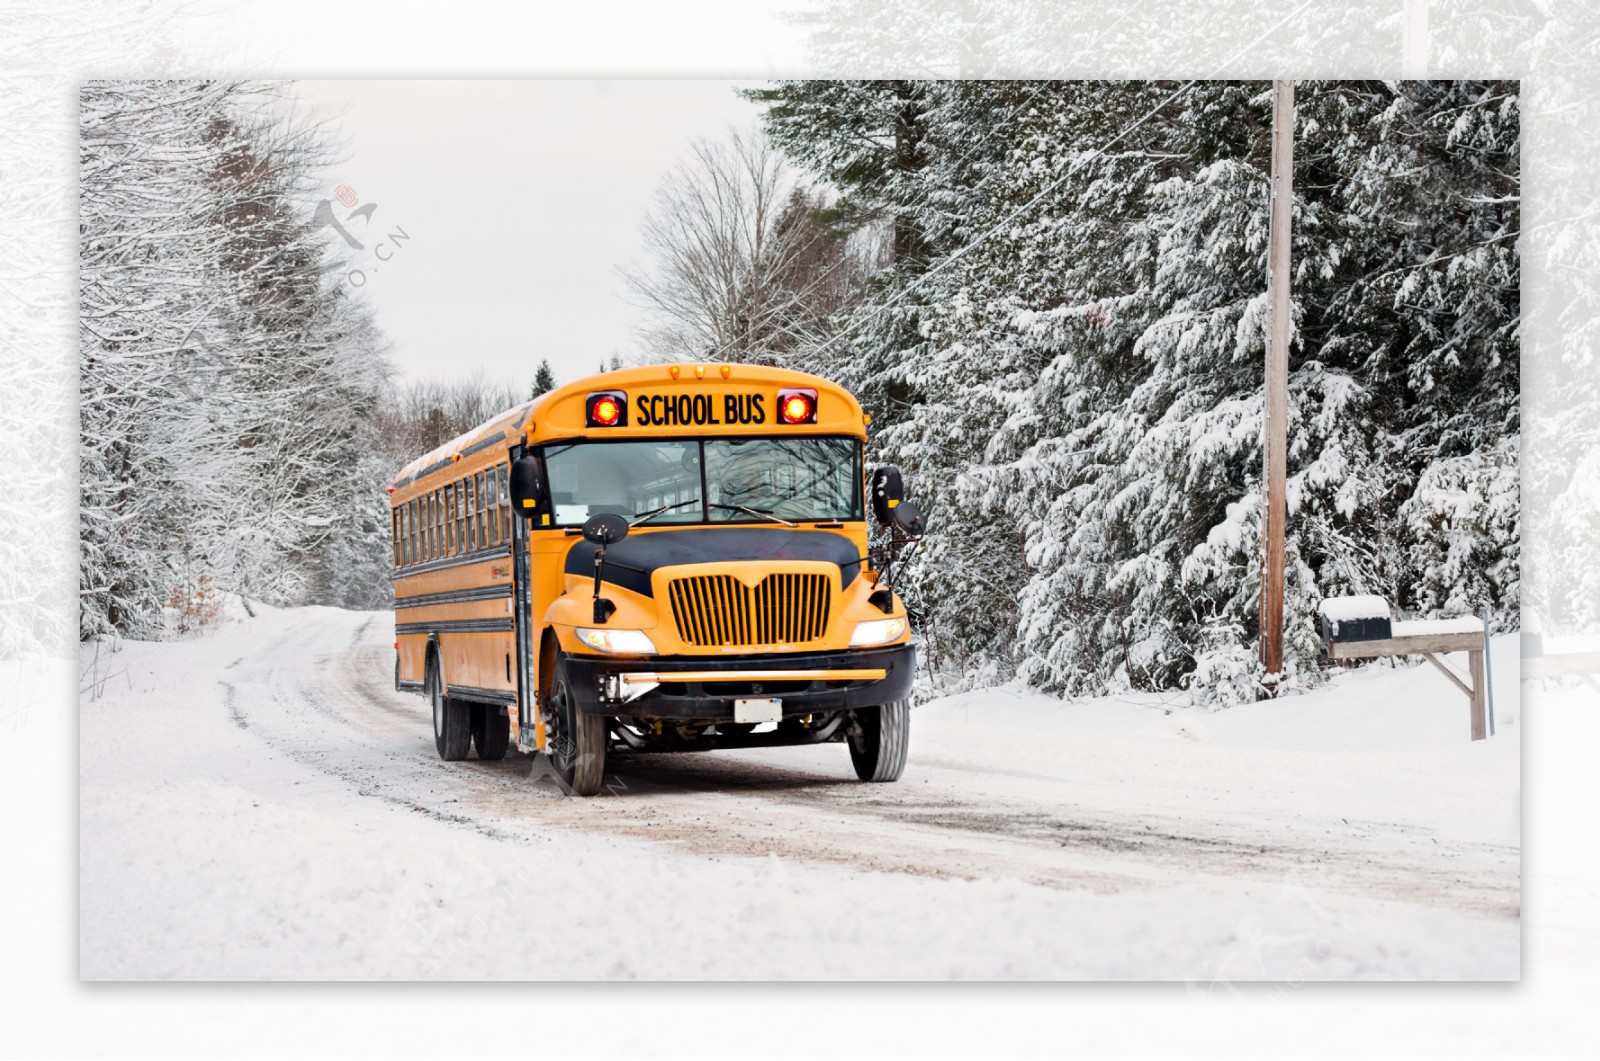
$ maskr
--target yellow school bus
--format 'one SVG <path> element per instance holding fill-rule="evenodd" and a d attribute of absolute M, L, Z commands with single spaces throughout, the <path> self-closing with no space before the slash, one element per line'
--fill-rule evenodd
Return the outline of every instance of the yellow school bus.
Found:
<path fill-rule="evenodd" d="M 590 796 L 603 787 L 608 754 L 843 742 L 862 781 L 896 781 L 906 761 L 914 656 L 906 610 L 892 586 L 895 561 L 923 535 L 922 519 L 893 466 L 865 475 L 866 416 L 850 393 L 819 376 L 751 365 L 673 364 L 609 372 L 566 385 L 505 413 L 409 464 L 391 483 L 397 689 L 423 693 L 431 703 L 436 748 L 445 760 L 504 758 L 511 745 L 540 756 L 569 791 Z M 887 542 L 869 557 L 868 509 L 886 532 Z"/>

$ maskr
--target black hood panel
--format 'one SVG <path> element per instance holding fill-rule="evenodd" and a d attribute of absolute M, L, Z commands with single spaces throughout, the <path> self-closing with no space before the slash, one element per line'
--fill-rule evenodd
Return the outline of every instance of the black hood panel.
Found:
<path fill-rule="evenodd" d="M 842 586 L 848 587 L 860 572 L 861 560 L 855 544 L 845 536 L 828 532 L 800 531 L 776 528 L 684 528 L 635 534 L 607 548 L 604 581 L 647 596 L 654 596 L 650 577 L 657 568 L 688 564 L 754 560 L 830 562 L 840 567 Z M 564 568 L 567 574 L 592 577 L 597 545 L 581 539 L 568 552 Z"/>

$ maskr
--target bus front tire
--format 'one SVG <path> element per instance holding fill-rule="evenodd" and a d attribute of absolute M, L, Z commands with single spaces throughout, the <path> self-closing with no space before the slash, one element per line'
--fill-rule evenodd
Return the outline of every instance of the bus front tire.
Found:
<path fill-rule="evenodd" d="M 558 664 L 551 686 L 550 705 L 556 731 L 551 750 L 552 764 L 561 780 L 578 796 L 592 796 L 599 792 L 603 783 L 608 735 L 607 719 L 602 715 L 586 713 L 580 709 L 572 692 L 564 664 Z"/>
<path fill-rule="evenodd" d="M 443 761 L 456 761 L 466 758 L 471 744 L 471 728 L 470 705 L 462 701 L 446 696 L 437 663 L 428 667 L 427 686 L 432 712 L 437 753 Z"/>
<path fill-rule="evenodd" d="M 509 747 L 510 729 L 509 716 L 496 704 L 473 704 L 471 708 L 471 732 L 480 760 L 495 761 L 504 759 Z"/>
<path fill-rule="evenodd" d="M 847 741 L 853 766 L 860 780 L 870 782 L 892 782 L 899 779 L 907 761 L 910 700 L 899 700 L 877 707 L 856 709 L 857 732 L 853 730 Z"/>

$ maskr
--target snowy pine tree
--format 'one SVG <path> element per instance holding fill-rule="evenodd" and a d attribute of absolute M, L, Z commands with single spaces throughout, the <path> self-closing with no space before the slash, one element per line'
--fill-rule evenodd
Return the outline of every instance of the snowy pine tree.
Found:
<path fill-rule="evenodd" d="M 557 384 L 549 362 L 546 358 L 541 360 L 536 372 L 535 377 L 530 389 L 529 398 L 536 398 L 554 389 Z"/>
<path fill-rule="evenodd" d="M 383 498 L 381 478 L 368 460 L 370 419 L 387 370 L 369 313 L 327 277 L 327 241 L 312 222 L 310 174 L 326 155 L 322 140 L 287 114 L 271 85 L 211 82 L 91 82 L 82 89 L 80 212 L 81 635 L 160 636 L 169 614 L 188 614 L 191 601 L 227 590 L 285 603 L 317 599 L 383 599 L 387 578 L 370 552 Z M 350 576 L 374 586 L 363 596 L 337 584 Z"/>
<path fill-rule="evenodd" d="M 1197 699 L 1225 701 L 1252 687 L 1236 666 L 1251 655 L 1257 608 L 1270 103 L 1267 83 L 1017 82 L 1002 85 L 780 82 L 767 92 L 769 131 L 798 161 L 843 187 L 838 223 L 893 224 L 895 246 L 919 250 L 895 260 L 829 343 L 835 375 L 859 391 L 877 416 L 874 455 L 906 466 L 937 527 L 912 575 L 924 636 L 963 681 L 989 680 L 1014 666 L 1028 682 L 1053 690 L 1195 685 Z M 1291 672 L 1313 672 L 1318 651 L 1311 613 L 1323 595 L 1375 591 L 1420 615 L 1488 608 L 1508 622 L 1518 605 L 1517 444 L 1517 111 L 1515 83 L 1467 82 L 1304 82 L 1298 93 L 1287 652 Z M 916 150 L 904 155 L 899 131 L 916 128 Z M 918 101 L 911 124 L 894 107 Z"/>

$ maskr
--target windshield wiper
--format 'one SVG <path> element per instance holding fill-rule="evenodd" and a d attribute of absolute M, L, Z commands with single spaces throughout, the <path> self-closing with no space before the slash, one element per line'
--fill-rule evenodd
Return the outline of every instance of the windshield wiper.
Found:
<path fill-rule="evenodd" d="M 661 514 L 693 504 L 698 504 L 700 499 L 696 498 L 686 501 L 662 506 L 645 513 L 636 515 L 630 526 L 637 526 Z"/>
<path fill-rule="evenodd" d="M 711 507 L 723 509 L 740 511 L 766 519 L 772 520 L 791 528 L 797 528 L 798 524 L 785 519 L 772 512 L 760 510 L 741 505 L 736 505 L 712 503 Z"/>

